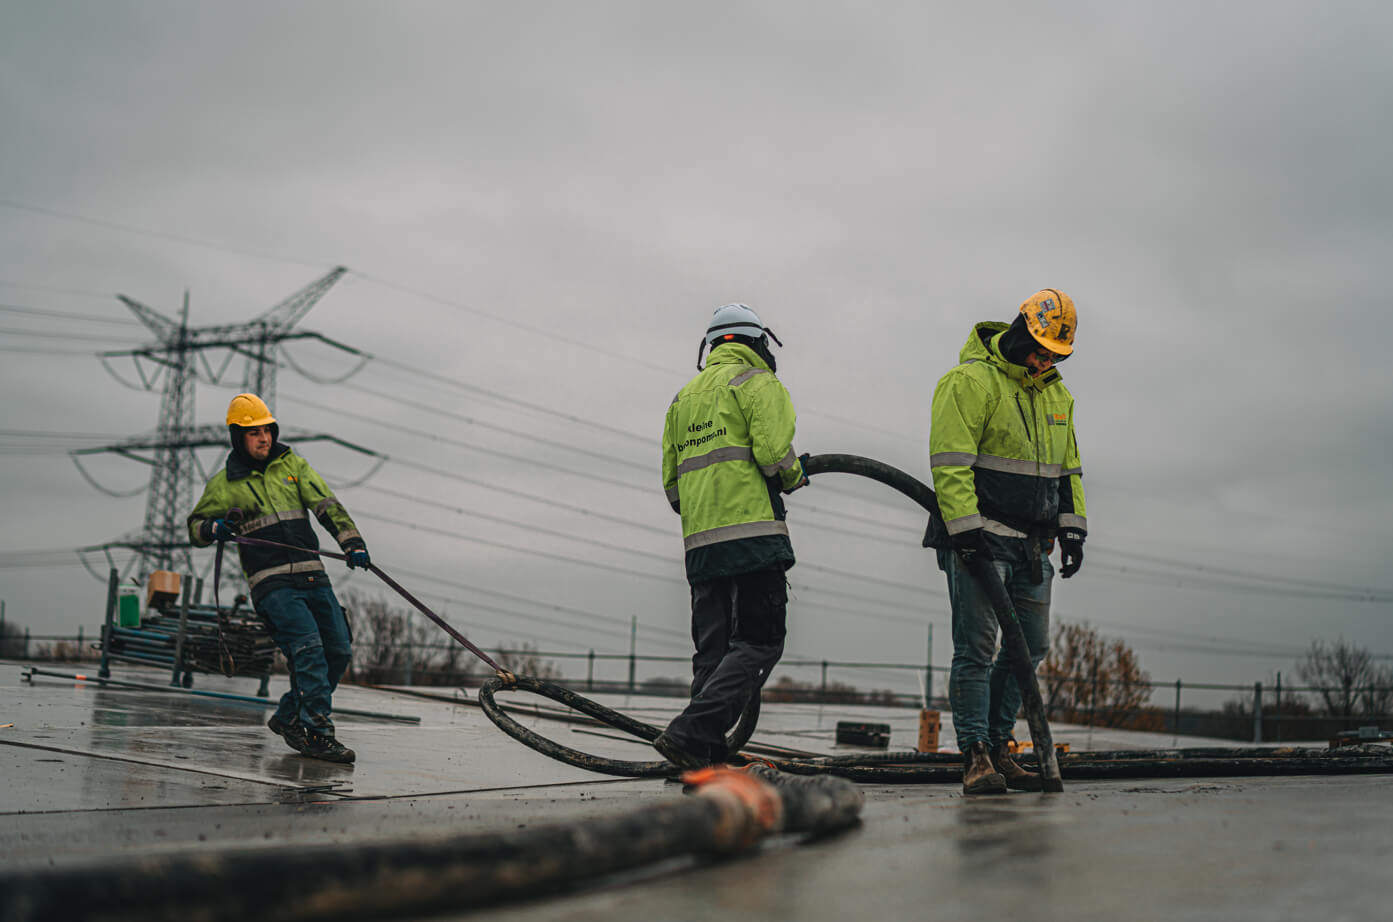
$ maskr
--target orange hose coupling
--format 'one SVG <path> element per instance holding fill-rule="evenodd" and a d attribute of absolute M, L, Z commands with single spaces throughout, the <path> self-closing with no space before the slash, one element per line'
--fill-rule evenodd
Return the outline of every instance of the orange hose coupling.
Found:
<path fill-rule="evenodd" d="M 783 803 L 777 790 L 772 786 L 744 772 L 724 766 L 713 766 L 683 774 L 680 780 L 695 788 L 695 795 L 712 799 L 720 806 L 722 815 L 717 837 L 722 846 L 731 851 L 743 850 L 765 836 L 778 831 L 783 825 Z"/>

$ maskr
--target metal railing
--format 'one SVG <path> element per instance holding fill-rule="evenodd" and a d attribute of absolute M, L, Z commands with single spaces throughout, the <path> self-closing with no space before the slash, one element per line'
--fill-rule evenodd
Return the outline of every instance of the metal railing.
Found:
<path fill-rule="evenodd" d="M 1069 703 L 1046 699 L 1051 719 L 1093 727 L 1116 727 L 1174 734 L 1250 740 L 1255 743 L 1324 739 L 1367 725 L 1393 726 L 1393 713 L 1321 714 L 1304 705 L 1306 695 L 1334 695 L 1351 702 L 1360 698 L 1376 701 L 1393 699 L 1393 689 L 1380 686 L 1284 686 L 1279 675 L 1275 684 L 1190 682 L 1184 680 L 1135 682 L 1101 681 L 1092 676 L 1049 677 L 1049 682 L 1092 685 L 1091 694 L 1072 696 Z M 935 677 L 945 684 L 949 668 L 928 663 L 871 662 L 790 657 L 780 661 L 763 693 L 768 700 L 950 709 L 946 694 L 934 694 Z M 549 665 L 578 689 L 682 697 L 689 693 L 690 656 L 624 653 L 537 650 L 506 647 L 487 651 L 505 665 L 523 658 Z M 385 684 L 477 684 L 489 676 L 487 668 L 473 662 L 445 671 L 430 665 L 438 653 L 452 649 L 449 643 L 381 644 L 378 648 L 405 653 L 397 675 L 377 678 Z M 76 635 L 11 635 L 0 658 L 31 659 L 44 641 L 81 650 L 88 639 L 80 627 Z M 1235 696 L 1218 710 L 1184 705 L 1185 693 L 1230 692 Z M 1144 689 L 1146 702 L 1125 708 L 1107 703 L 1118 689 Z M 878 676 L 901 688 L 907 680 L 919 685 L 919 693 L 865 687 Z M 576 675 L 561 665 L 578 662 L 584 675 Z M 674 675 L 660 674 L 675 666 Z"/>

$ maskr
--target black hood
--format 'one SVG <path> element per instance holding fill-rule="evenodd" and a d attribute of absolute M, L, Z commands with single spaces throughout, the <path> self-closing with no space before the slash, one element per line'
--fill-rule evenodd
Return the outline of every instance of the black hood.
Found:
<path fill-rule="evenodd" d="M 232 454 L 228 464 L 229 475 L 235 467 L 249 471 L 253 469 L 264 470 L 269 461 L 284 453 L 285 447 L 279 441 L 279 425 L 273 421 L 269 426 L 272 435 L 273 443 L 266 461 L 258 462 L 249 455 L 245 448 L 245 436 L 246 428 L 233 424 L 228 425 Z"/>

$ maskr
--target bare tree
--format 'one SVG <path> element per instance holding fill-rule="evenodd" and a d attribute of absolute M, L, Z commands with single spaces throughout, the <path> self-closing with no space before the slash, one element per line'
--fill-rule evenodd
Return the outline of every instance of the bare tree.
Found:
<path fill-rule="evenodd" d="M 1086 623 L 1060 623 L 1054 628 L 1050 651 L 1038 672 L 1047 709 L 1066 721 L 1136 729 L 1160 729 L 1160 712 L 1146 706 L 1151 694 L 1149 674 L 1141 669 L 1135 652 L 1122 640 L 1107 640 Z"/>
<path fill-rule="evenodd" d="M 547 680 L 560 679 L 563 673 L 553 661 L 544 661 L 539 658 L 535 643 L 523 643 L 516 646 L 505 646 L 500 649 L 497 658 L 498 664 L 511 673 Z"/>
<path fill-rule="evenodd" d="M 1345 642 L 1343 638 L 1333 643 L 1313 641 L 1305 656 L 1297 665 L 1298 674 L 1304 683 L 1314 688 L 1323 714 L 1344 717 L 1382 715 L 1393 711 L 1393 668 L 1377 665 L 1370 650 Z"/>
<path fill-rule="evenodd" d="M 344 602 L 354 634 L 353 676 L 363 683 L 443 684 L 469 684 L 478 664 L 464 658 L 465 648 L 452 640 L 441 641 L 431 627 L 414 618 L 408 609 L 391 607 L 384 599 L 353 591 L 344 594 Z"/>

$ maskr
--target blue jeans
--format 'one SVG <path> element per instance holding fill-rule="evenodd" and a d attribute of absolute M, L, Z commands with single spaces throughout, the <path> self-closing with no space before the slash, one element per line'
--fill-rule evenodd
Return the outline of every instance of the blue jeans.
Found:
<path fill-rule="evenodd" d="M 289 664 L 290 688 L 280 700 L 275 715 L 283 722 L 299 721 L 301 725 L 327 736 L 334 736 L 334 726 L 331 718 L 332 694 L 351 659 L 351 639 L 346 618 L 331 588 L 327 586 L 300 588 L 289 587 L 272 591 L 258 601 L 256 607 L 271 623 L 273 637 Z"/>
<path fill-rule="evenodd" d="M 1012 738 L 1016 717 L 1021 705 L 1021 693 L 1014 674 L 1015 663 L 1004 646 L 998 656 L 996 650 L 999 625 L 987 594 L 953 551 L 938 550 L 938 561 L 947 578 L 952 614 L 953 655 L 949 685 L 949 697 L 959 751 L 965 752 L 978 740 L 994 746 Z M 1053 568 L 1048 557 L 1042 554 L 1043 580 L 1038 584 L 1032 584 L 1029 564 L 1023 562 L 993 561 L 993 566 L 1001 576 L 1021 624 L 1034 669 L 1048 652 L 1049 613 Z"/>

